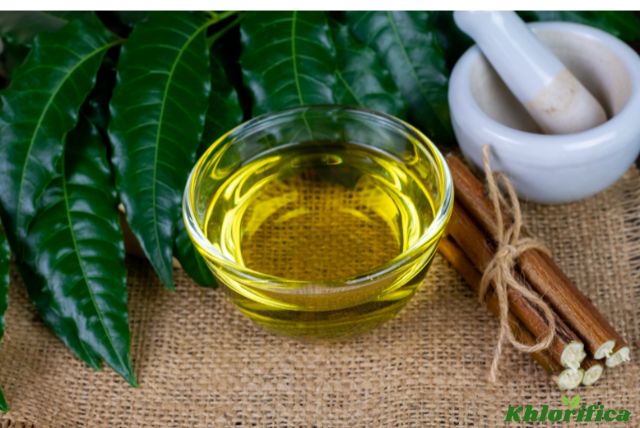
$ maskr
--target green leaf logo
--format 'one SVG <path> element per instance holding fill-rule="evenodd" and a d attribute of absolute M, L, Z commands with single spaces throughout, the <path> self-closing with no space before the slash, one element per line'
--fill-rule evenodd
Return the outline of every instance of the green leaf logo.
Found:
<path fill-rule="evenodd" d="M 574 409 L 579 407 L 581 400 L 580 394 L 576 394 L 576 395 L 570 398 L 566 396 L 562 396 L 561 399 L 562 403 L 564 404 L 571 409 Z"/>

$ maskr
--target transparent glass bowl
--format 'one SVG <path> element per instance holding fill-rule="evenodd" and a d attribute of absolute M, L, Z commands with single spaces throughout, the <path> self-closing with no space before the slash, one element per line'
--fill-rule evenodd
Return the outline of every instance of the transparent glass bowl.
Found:
<path fill-rule="evenodd" d="M 261 116 L 242 124 L 221 137 L 203 154 L 191 172 L 185 190 L 183 212 L 187 230 L 198 251 L 226 290 L 232 301 L 244 314 L 269 331 L 304 338 L 333 338 L 365 331 L 393 317 L 409 300 L 423 281 L 451 213 L 453 202 L 453 187 L 449 171 L 443 156 L 427 137 L 410 125 L 394 117 L 362 109 L 338 106 L 307 106 Z M 256 271 L 237 261 L 220 247 L 208 240 L 205 223 L 208 208 L 215 192 L 243 166 L 268 152 L 333 142 L 347 142 L 370 148 L 402 163 L 433 203 L 433 219 L 408 248 L 403 249 L 397 256 L 382 265 L 353 277 L 327 281 L 291 279 Z"/>

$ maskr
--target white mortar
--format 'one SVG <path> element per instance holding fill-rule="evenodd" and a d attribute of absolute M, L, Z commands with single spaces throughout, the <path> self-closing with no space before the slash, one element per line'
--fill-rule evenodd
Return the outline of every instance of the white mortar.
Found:
<path fill-rule="evenodd" d="M 463 153 L 480 167 L 482 160 L 481 147 L 486 144 L 490 145 L 493 153 L 492 167 L 509 175 L 521 197 L 544 203 L 563 203 L 590 196 L 614 183 L 634 162 L 640 151 L 640 58 L 628 45 L 605 32 L 588 26 L 570 23 L 534 23 L 529 26 L 545 45 L 550 48 L 569 69 L 591 92 L 605 108 L 610 119 L 603 124 L 580 133 L 557 135 L 543 135 L 528 114 L 506 87 L 475 45 L 465 53 L 455 66 L 450 79 L 449 100 L 454 130 Z"/>

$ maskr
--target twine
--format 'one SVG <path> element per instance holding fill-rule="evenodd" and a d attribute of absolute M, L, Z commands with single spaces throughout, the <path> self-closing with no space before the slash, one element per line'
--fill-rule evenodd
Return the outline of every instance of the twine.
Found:
<path fill-rule="evenodd" d="M 483 164 L 486 177 L 489 197 L 492 202 L 497 222 L 497 248 L 496 253 L 484 271 L 477 294 L 482 303 L 492 282 L 498 299 L 500 327 L 497 343 L 494 352 L 489 378 L 491 382 L 495 382 L 500 359 L 505 341 L 509 341 L 513 347 L 522 352 L 531 353 L 543 350 L 550 346 L 554 337 L 556 329 L 556 324 L 553 312 L 549 305 L 536 293 L 517 279 L 513 272 L 518 257 L 526 251 L 534 249 L 548 254 L 549 252 L 542 242 L 536 239 L 521 236 L 522 222 L 521 210 L 516 193 L 510 181 L 504 174 L 493 172 L 490 165 L 490 149 L 488 145 L 483 145 Z M 539 339 L 532 345 L 517 341 L 508 323 L 509 306 L 508 295 L 510 288 L 538 307 L 542 312 L 547 321 L 549 329 L 546 335 Z M 501 204 L 505 204 L 512 210 L 513 222 L 509 227 L 505 228 Z M 501 192 L 500 185 L 508 195 L 508 201 Z"/>

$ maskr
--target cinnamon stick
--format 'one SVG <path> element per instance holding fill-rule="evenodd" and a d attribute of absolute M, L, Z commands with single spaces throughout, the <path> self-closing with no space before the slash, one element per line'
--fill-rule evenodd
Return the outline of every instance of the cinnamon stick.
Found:
<path fill-rule="evenodd" d="M 446 237 L 441 240 L 438 249 L 440 253 L 460 274 L 465 281 L 467 285 L 474 293 L 478 292 L 481 276 L 473 264 L 455 242 Z M 566 369 L 546 350 L 531 353 L 532 358 L 551 376 L 561 389 L 572 389 L 578 386 L 582 380 L 584 373 L 582 369 Z M 511 312 L 508 316 L 509 325 L 517 340 L 527 344 L 533 344 L 535 340 L 531 334 L 526 328 Z M 490 293 L 485 300 L 485 306 L 495 317 L 499 317 L 499 306 L 496 294 Z"/>
<path fill-rule="evenodd" d="M 468 214 L 463 207 L 455 205 L 447 230 L 479 271 L 484 272 L 494 255 L 494 250 L 491 243 L 480 228 Z M 548 351 L 562 366 L 575 368 L 579 367 L 581 361 L 585 358 L 584 347 L 578 336 L 567 326 L 561 318 L 555 315 L 556 333 Z M 549 326 L 546 318 L 538 308 L 518 292 L 509 288 L 507 293 L 510 311 L 519 319 L 534 336 L 540 337 L 548 333 Z"/>
<path fill-rule="evenodd" d="M 586 358 L 581 365 L 584 371 L 584 375 L 582 380 L 582 384 L 586 386 L 590 386 L 600 379 L 604 370 L 603 364 L 592 358 Z"/>
<path fill-rule="evenodd" d="M 616 343 L 624 341 L 592 303 L 561 270 L 551 258 L 537 250 L 530 250 L 523 253 L 519 259 L 520 268 L 533 288 L 550 303 L 555 310 L 573 329 L 583 340 L 588 350 L 594 358 L 599 359 L 610 356 Z M 450 154 L 447 158 L 456 190 L 455 197 L 470 213 L 495 241 L 498 234 L 498 227 L 492 204 L 485 194 L 483 185 L 459 158 Z M 508 227 L 510 217 L 505 215 L 505 222 Z"/>
<path fill-rule="evenodd" d="M 621 339 L 616 341 L 616 344 L 613 350 L 611 355 L 606 359 L 606 367 L 612 368 L 617 366 L 625 362 L 630 361 L 630 348 L 624 340 Z"/>

